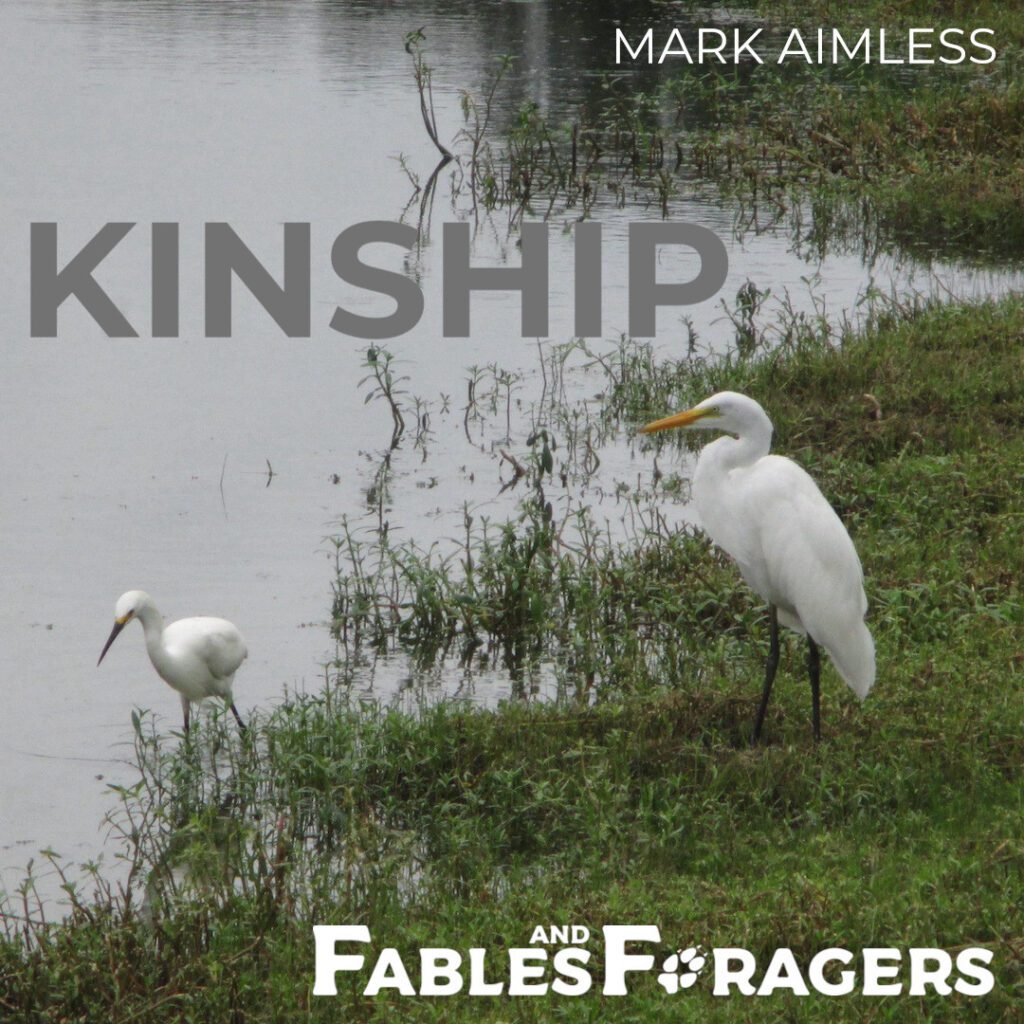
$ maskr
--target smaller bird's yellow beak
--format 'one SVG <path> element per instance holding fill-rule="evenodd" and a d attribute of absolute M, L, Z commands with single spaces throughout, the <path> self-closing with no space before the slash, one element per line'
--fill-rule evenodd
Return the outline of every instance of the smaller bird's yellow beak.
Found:
<path fill-rule="evenodd" d="M 649 434 L 669 429 L 688 426 L 713 413 L 713 409 L 701 409 L 695 408 L 651 422 L 640 428 L 640 433 Z"/>

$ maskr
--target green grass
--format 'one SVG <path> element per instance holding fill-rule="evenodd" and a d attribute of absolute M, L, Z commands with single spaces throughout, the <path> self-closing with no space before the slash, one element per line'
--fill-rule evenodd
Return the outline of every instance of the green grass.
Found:
<path fill-rule="evenodd" d="M 475 181 L 492 183 L 479 198 L 486 207 L 507 206 L 518 216 L 548 217 L 554 209 L 589 214 L 597 202 L 642 203 L 667 215 L 675 199 L 708 182 L 742 207 L 738 227 L 754 214 L 789 226 L 795 240 L 822 253 L 854 247 L 874 256 L 879 250 L 909 250 L 919 257 L 943 256 L 994 265 L 1020 256 L 1024 249 L 1024 14 L 1019 6 L 988 2 L 931 4 L 923 0 L 861 0 L 853 5 L 829 0 L 797 0 L 791 3 L 753 3 L 770 35 L 799 25 L 813 41 L 817 26 L 840 28 L 851 41 L 866 27 L 885 27 L 899 52 L 906 50 L 906 27 L 991 27 L 998 56 L 994 63 L 892 67 L 855 61 L 810 66 L 798 60 L 779 65 L 770 55 L 761 66 L 664 64 L 660 84 L 642 92 L 628 73 L 606 81 L 564 125 L 549 121 L 536 103 L 526 102 L 498 142 L 474 153 Z"/>
<path fill-rule="evenodd" d="M 910 26 L 933 27 L 992 28 L 996 33 L 999 50 L 1024 45 L 1024 22 L 1015 6 L 999 0 L 779 0 L 753 0 L 749 7 L 773 19 L 778 25 L 877 26 L 892 28 Z"/>
<path fill-rule="evenodd" d="M 827 81 L 828 73 L 771 69 L 750 88 L 712 78 L 694 80 L 680 100 L 680 109 L 713 107 L 714 128 L 693 145 L 694 160 L 701 172 L 748 202 L 811 203 L 815 217 L 814 235 L 833 244 L 844 237 L 868 239 L 870 245 L 886 247 L 894 243 L 926 252 L 991 261 L 1018 255 L 1024 246 L 1024 97 L 1019 74 L 920 72 L 910 85 L 876 73 L 859 73 L 849 82 Z"/>
<path fill-rule="evenodd" d="M 860 236 L 869 247 L 899 245 L 926 252 L 990 262 L 1018 256 L 1024 247 L 1024 94 L 1020 88 L 1024 14 L 1019 7 L 992 0 L 854 0 L 794 0 L 751 5 L 778 26 L 834 26 L 847 30 L 884 26 L 895 39 L 908 27 L 991 27 L 999 59 L 992 65 L 922 66 L 901 77 L 889 67 L 850 65 L 809 69 L 800 64 L 759 68 L 749 87 L 715 76 L 686 83 L 679 111 L 709 110 L 715 131 L 705 134 L 694 148 L 702 171 L 749 200 L 809 201 L 815 212 L 814 236 L 830 243 Z"/>
<path fill-rule="evenodd" d="M 834 344 L 814 331 L 797 332 L 781 349 L 719 364 L 636 360 L 609 364 L 608 415 L 634 422 L 727 385 L 753 394 L 769 409 L 777 428 L 776 449 L 799 459 L 815 474 L 851 529 L 864 562 L 879 660 L 878 687 L 860 706 L 826 668 L 822 745 L 811 744 L 808 691 L 798 643 L 787 642 L 763 748 L 748 745 L 765 643 L 756 600 L 740 586 L 732 567 L 698 538 L 682 534 L 531 559 L 520 585 L 533 595 L 554 572 L 545 610 L 581 697 L 545 707 L 512 702 L 494 712 L 448 703 L 413 715 L 349 706 L 335 693 L 291 703 L 254 723 L 255 742 L 242 748 L 218 730 L 198 742 L 220 742 L 220 774 L 160 745 L 139 725 L 140 783 L 123 797 L 126 847 L 151 895 L 145 914 L 136 899 L 78 897 L 68 922 L 20 926 L 13 918 L 0 948 L 0 1001 L 5 1021 L 178 1020 L 652 1020 L 1017 1020 L 1024 1010 L 1024 703 L 1020 695 L 1024 529 L 1024 302 L 898 310 Z M 801 959 L 826 946 L 986 945 L 995 952 L 996 990 L 986 998 L 713 999 L 705 982 L 673 1002 L 647 977 L 628 998 L 439 999 L 363 996 L 343 981 L 337 999 L 312 999 L 313 923 L 366 923 L 378 949 L 394 944 L 414 968 L 418 946 L 524 946 L 537 924 L 658 923 L 668 951 L 693 942 L 748 947 L 762 959 L 784 944 Z M 598 610 L 605 619 L 586 655 L 593 680 L 564 653 L 592 633 Z M 523 555 L 498 543 L 491 556 L 514 577 Z M 523 522 L 543 534 L 546 522 L 529 497 Z M 191 882 L 173 888 L 170 867 L 191 866 Z M 477 612 L 506 588 L 479 588 Z M 415 651 L 424 639 L 414 630 L 396 639 Z M 532 636 L 527 615 L 505 626 Z"/>

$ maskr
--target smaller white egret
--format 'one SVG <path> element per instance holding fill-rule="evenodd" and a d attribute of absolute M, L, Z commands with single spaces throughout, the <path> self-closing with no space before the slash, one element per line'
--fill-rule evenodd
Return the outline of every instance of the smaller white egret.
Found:
<path fill-rule="evenodd" d="M 184 732 L 188 734 L 190 723 L 190 703 L 214 696 L 222 698 L 230 708 L 243 734 L 246 727 L 233 701 L 232 686 L 234 675 L 247 655 L 247 647 L 239 630 L 230 622 L 221 618 L 195 617 L 178 620 L 166 626 L 151 597 L 143 591 L 134 590 L 125 593 L 118 599 L 115 609 L 115 624 L 97 661 L 98 666 L 124 626 L 135 617 L 142 623 L 149 658 L 160 677 L 180 695 L 184 718 Z"/>
<path fill-rule="evenodd" d="M 807 635 L 814 741 L 820 740 L 820 645 L 826 648 L 841 677 L 862 701 L 875 681 L 875 653 L 873 639 L 863 620 L 867 609 L 860 560 L 846 529 L 809 474 L 788 458 L 769 454 L 773 427 L 763 408 L 753 399 L 735 392 L 721 392 L 684 411 L 641 427 L 643 434 L 678 427 L 717 430 L 727 434 L 702 448 L 692 480 L 692 493 L 705 533 L 735 560 L 744 579 L 769 605 L 771 647 L 754 734 L 755 742 L 759 739 L 779 659 L 779 623 Z"/>

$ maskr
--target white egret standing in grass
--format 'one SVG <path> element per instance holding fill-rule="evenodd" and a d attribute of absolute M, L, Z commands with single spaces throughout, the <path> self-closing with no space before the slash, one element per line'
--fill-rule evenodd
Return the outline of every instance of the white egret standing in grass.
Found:
<path fill-rule="evenodd" d="M 246 727 L 233 701 L 232 686 L 234 675 L 248 654 L 241 632 L 230 622 L 221 618 L 197 617 L 182 619 L 165 626 L 163 619 L 149 595 L 139 590 L 125 592 L 118 600 L 115 609 L 115 624 L 97 662 L 101 663 L 106 653 L 126 624 L 136 617 L 141 622 L 150 659 L 159 676 L 180 695 L 184 718 L 184 731 L 188 734 L 190 722 L 190 703 L 214 696 L 222 698 L 229 707 L 243 733 Z"/>
<path fill-rule="evenodd" d="M 828 652 L 841 677 L 863 701 L 875 681 L 875 645 L 863 619 L 867 609 L 860 561 L 846 529 L 811 477 L 792 460 L 769 453 L 773 427 L 763 408 L 755 400 L 736 392 L 721 392 L 682 412 L 643 426 L 643 434 L 681 427 L 722 431 L 727 434 L 702 448 L 692 480 L 692 494 L 704 529 L 714 542 L 735 560 L 745 581 L 769 604 L 771 643 L 761 702 L 754 727 L 754 741 L 759 739 L 779 659 L 779 623 L 808 636 L 808 669 L 812 694 L 814 739 L 820 739 L 820 644 Z"/>

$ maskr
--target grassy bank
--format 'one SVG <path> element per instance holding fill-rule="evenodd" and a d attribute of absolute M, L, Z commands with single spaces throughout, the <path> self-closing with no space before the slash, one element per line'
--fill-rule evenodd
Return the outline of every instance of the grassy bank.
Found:
<path fill-rule="evenodd" d="M 861 234 L 884 246 L 888 240 L 924 251 L 992 260 L 1018 255 L 1024 245 L 1024 96 L 1020 88 L 1024 17 L 1020 9 L 990 0 L 855 0 L 796 0 L 780 4 L 756 3 L 751 6 L 777 26 L 804 26 L 812 39 L 817 26 L 838 27 L 852 40 L 867 26 L 884 27 L 896 40 L 908 27 L 990 29 L 998 58 L 993 64 L 923 65 L 895 70 L 850 63 L 835 70 L 797 65 L 758 69 L 753 90 L 733 91 L 719 80 L 710 88 L 731 98 L 717 107 L 719 133 L 697 148 L 706 172 L 751 198 L 787 196 L 815 203 L 819 237 Z"/>
<path fill-rule="evenodd" d="M 464 158 L 471 168 L 470 189 L 482 208 L 507 208 L 511 222 L 577 211 L 587 215 L 602 203 L 640 203 L 667 214 L 674 201 L 710 187 L 744 204 L 737 226 L 790 221 L 795 240 L 822 253 L 850 246 L 871 254 L 892 249 L 990 263 L 1005 261 L 1024 252 L 1024 14 L 1003 4 L 864 1 L 853 4 L 801 0 L 787 4 L 753 4 L 743 11 L 744 24 L 758 25 L 773 45 L 762 42 L 765 64 L 691 64 L 671 56 L 660 66 L 659 84 L 640 87 L 628 71 L 606 79 L 565 124 L 552 119 L 535 103 L 525 103 L 497 141 L 480 142 L 480 100 L 469 100 Z M 992 64 L 942 64 L 943 49 L 928 52 L 935 65 L 880 65 L 876 35 L 871 58 L 810 65 L 801 59 L 778 64 L 774 59 L 791 27 L 800 27 L 812 45 L 820 26 L 839 29 L 850 46 L 868 26 L 889 32 L 889 59 L 906 56 L 907 27 L 989 27 L 998 57 Z M 654 60 L 665 41 L 659 35 Z"/>
<path fill-rule="evenodd" d="M 292 703 L 255 722 L 249 745 L 219 734 L 219 774 L 199 765 L 209 732 L 188 755 L 162 746 L 139 724 L 140 779 L 119 818 L 140 885 L 134 897 L 80 898 L 68 922 L 51 926 L 9 918 L 0 951 L 0 1007 L 5 1021 L 356 1020 L 700 1020 L 1012 1020 L 1024 1012 L 1024 787 L 1024 702 L 1020 698 L 1024 500 L 1024 302 L 898 310 L 836 346 L 805 332 L 777 349 L 723 364 L 611 362 L 605 414 L 633 423 L 724 386 L 756 394 L 776 421 L 776 446 L 811 469 L 851 529 L 864 561 L 880 666 L 877 691 L 860 707 L 828 666 L 824 681 L 824 742 L 812 746 L 800 646 L 788 643 L 763 748 L 748 746 L 765 645 L 758 607 L 729 564 L 696 536 L 656 532 L 641 544 L 563 550 L 549 540 L 550 523 L 531 495 L 514 532 L 519 546 L 473 547 L 476 572 L 490 556 L 496 584 L 467 589 L 464 568 L 448 575 L 462 595 L 450 649 L 476 628 L 478 642 L 518 636 L 521 661 L 544 651 L 539 633 L 556 634 L 558 656 L 579 697 L 549 707 L 513 702 L 494 712 L 447 704 L 413 716 L 348 706 L 336 692 Z M 312 998 L 312 923 L 367 923 L 377 950 L 394 944 L 414 970 L 418 946 L 487 947 L 496 953 L 527 942 L 537 924 L 658 923 L 666 947 L 742 945 L 762 957 L 789 945 L 801 960 L 824 946 L 987 946 L 995 953 L 996 991 L 986 998 L 712 999 L 708 981 L 669 998 L 648 975 L 628 998 L 432 999 L 390 995 L 368 1000 L 344 982 L 336 999 Z M 392 625 L 399 643 L 416 649 L 422 632 L 401 627 L 418 614 L 413 601 Z M 424 575 L 422 601 L 444 581 Z M 30 899 L 7 910 L 35 919 Z M 536 601 L 545 629 L 530 625 Z"/>
<path fill-rule="evenodd" d="M 818 75 L 763 76 L 752 89 L 734 82 L 703 80 L 686 101 L 707 107 L 712 94 L 718 115 L 715 128 L 694 147 L 694 160 L 700 172 L 747 201 L 781 205 L 800 201 L 813 203 L 816 239 L 822 244 L 858 237 L 871 249 L 896 243 L 922 251 L 991 261 L 1019 254 L 1024 244 L 1024 96 L 1018 78 L 982 81 L 964 74 L 930 72 L 911 86 L 877 78 L 856 85 L 823 82 Z"/>
<path fill-rule="evenodd" d="M 854 26 L 860 24 L 900 28 L 914 25 L 941 28 L 949 26 L 970 28 L 983 26 L 994 29 L 1000 49 L 1024 46 L 1024 26 L 1018 10 L 1000 0 L 782 0 L 776 3 L 769 0 L 753 0 L 749 7 L 785 24 Z"/>

